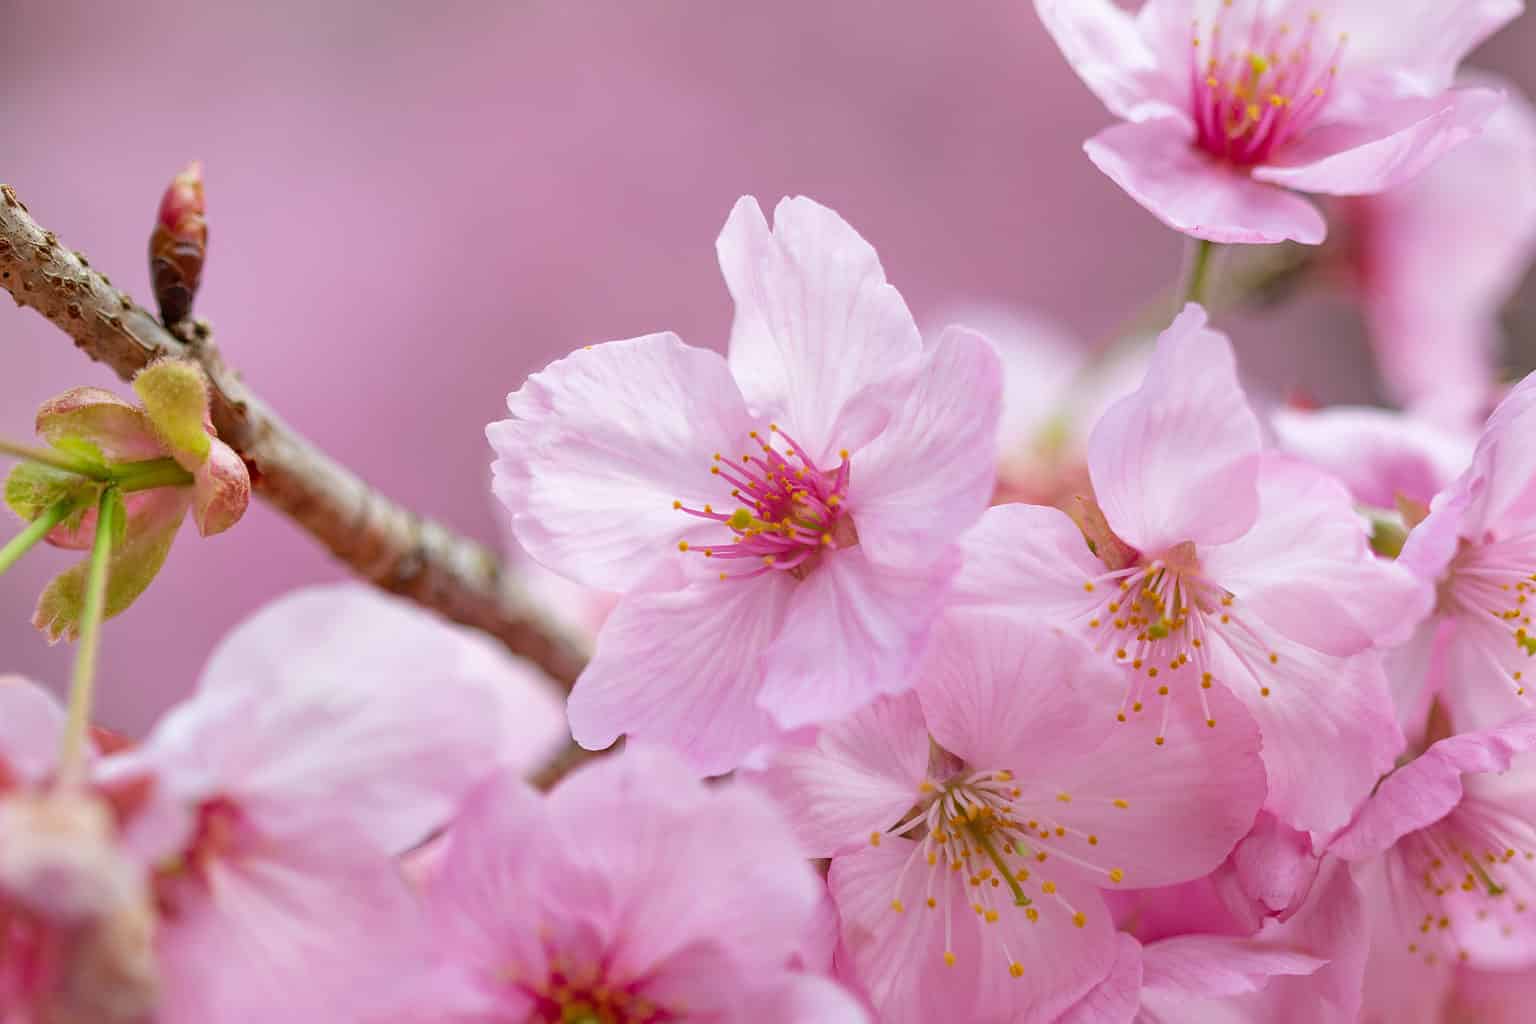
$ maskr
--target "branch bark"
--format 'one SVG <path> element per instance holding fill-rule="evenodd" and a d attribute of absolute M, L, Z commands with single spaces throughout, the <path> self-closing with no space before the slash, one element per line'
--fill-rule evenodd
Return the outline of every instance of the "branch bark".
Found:
<path fill-rule="evenodd" d="M 254 491 L 300 526 L 361 577 L 453 620 L 496 636 L 510 651 L 535 663 L 567 689 L 586 663 L 585 647 L 543 615 L 505 573 L 498 558 L 486 548 L 391 501 L 293 430 L 225 364 L 211 339 L 193 329 L 175 334 L 92 267 L 84 256 L 61 245 L 55 235 L 39 226 L 9 185 L 0 186 L 0 283 L 20 305 L 35 309 L 64 331 L 87 356 L 110 367 L 125 381 L 159 357 L 191 359 L 202 366 L 211 382 L 213 423 L 220 437 L 240 454 L 250 468 Z"/>

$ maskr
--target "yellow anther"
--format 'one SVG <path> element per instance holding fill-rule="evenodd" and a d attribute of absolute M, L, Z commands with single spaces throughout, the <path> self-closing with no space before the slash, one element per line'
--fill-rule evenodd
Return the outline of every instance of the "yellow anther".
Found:
<path fill-rule="evenodd" d="M 681 501 L 677 500 L 673 500 L 672 506 L 674 510 L 679 510 L 683 508 Z"/>
<path fill-rule="evenodd" d="M 1079 928 L 1085 927 L 1086 923 L 1086 915 L 1080 911 L 1075 913 L 1072 920 L 1075 926 Z"/>
<path fill-rule="evenodd" d="M 876 847 L 880 846 L 881 837 L 881 833 L 877 832 L 871 832 L 869 841 L 871 846 Z"/>
<path fill-rule="evenodd" d="M 997 911 L 989 908 L 984 915 L 984 920 L 988 923 L 996 923 L 999 918 L 999 915 Z"/>
<path fill-rule="evenodd" d="M 904 903 L 899 899 L 894 899 L 891 904 L 891 907 L 895 912 L 900 913 L 904 912 Z"/>
<path fill-rule="evenodd" d="M 926 905 L 931 909 L 936 909 L 936 899 L 933 897 L 928 897 L 926 900 Z"/>
<path fill-rule="evenodd" d="M 1017 978 L 1022 977 L 1024 973 L 1023 965 L 1017 962 L 1012 962 L 1009 967 L 1009 972 L 1012 977 Z"/>
<path fill-rule="evenodd" d="M 1124 880 L 1124 871 L 1116 867 L 1109 872 L 1109 877 L 1111 881 L 1118 884 Z"/>
<path fill-rule="evenodd" d="M 946 967 L 953 967 L 956 962 L 956 958 L 953 952 L 946 950 L 943 955 L 943 960 Z"/>
<path fill-rule="evenodd" d="M 1114 799 L 1113 804 L 1116 808 L 1123 809 L 1129 808 L 1128 802 L 1122 799 Z"/>
<path fill-rule="evenodd" d="M 1071 802 L 1071 797 L 1067 792 L 1062 792 L 1057 794 L 1056 798 L 1058 802 L 1067 803 Z"/>
<path fill-rule="evenodd" d="M 682 552 L 687 552 L 690 547 L 689 542 L 685 540 L 678 541 L 678 549 Z"/>
<path fill-rule="evenodd" d="M 1046 881 L 1042 883 L 1041 888 L 1042 892 L 1046 894 L 1054 894 L 1056 891 L 1056 886 L 1054 882 L 1050 881 Z"/>

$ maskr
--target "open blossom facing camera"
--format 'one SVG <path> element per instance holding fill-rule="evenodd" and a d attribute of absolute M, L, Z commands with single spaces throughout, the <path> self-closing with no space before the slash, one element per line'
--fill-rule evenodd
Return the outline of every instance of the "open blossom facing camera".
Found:
<path fill-rule="evenodd" d="M 1164 885 L 1196 878 L 1217 866 L 1250 826 L 1266 792 L 1257 729 L 1237 701 L 1218 693 L 1211 705 L 1225 727 L 1213 735 L 1192 706 L 1177 707 L 1162 728 L 1173 742 L 1161 751 L 1152 744 L 1154 724 L 1144 719 L 1113 729 L 1115 673 L 1080 642 L 1054 630 L 974 613 L 957 613 L 942 622 L 913 694 L 890 698 L 822 731 L 814 744 L 780 751 L 763 776 L 788 812 L 810 854 L 833 857 L 829 881 L 842 924 L 839 971 L 864 988 L 887 1023 L 957 1020 L 988 1024 L 1052 1019 L 1110 972 L 1116 942 L 1100 890 Z"/>
<path fill-rule="evenodd" d="M 1000 391 L 997 356 L 980 336 L 954 328 L 926 348 L 900 295 L 887 282 L 874 250 L 833 212 L 801 197 L 779 203 L 771 232 L 756 202 L 747 197 L 734 208 L 718 242 L 720 264 L 737 307 L 728 360 L 665 333 L 587 347 L 537 373 L 508 400 L 512 417 L 487 431 L 497 455 L 496 484 L 519 542 L 537 560 L 587 586 L 623 593 L 568 704 L 572 732 L 586 747 L 605 748 L 622 733 L 676 745 L 704 772 L 726 771 L 782 731 L 829 720 L 904 688 L 959 563 L 958 537 L 982 513 L 993 490 Z"/>
<path fill-rule="evenodd" d="M 1160 338 L 1143 386 L 1111 407 L 1089 437 L 1088 460 L 1095 501 L 1082 513 L 1083 529 L 1058 510 L 1019 505 L 992 508 L 966 539 L 967 557 L 955 600 L 1069 628 L 1123 668 L 1118 717 L 1167 720 L 1176 704 L 1192 704 L 1209 720 L 1211 691 L 1226 687 L 1248 706 L 1262 728 L 1272 810 L 1293 826 L 1315 830 L 1337 829 L 1402 747 L 1374 643 L 1405 638 L 1427 611 L 1431 595 L 1407 571 L 1375 560 L 1347 490 L 1317 469 L 1262 450 L 1259 425 L 1238 383 L 1228 339 L 1207 327 L 1204 311 L 1191 305 Z"/>
<path fill-rule="evenodd" d="M 1402 183 L 1478 131 L 1500 102 L 1498 92 L 1450 87 L 1463 55 L 1522 11 L 1522 0 L 1415 0 L 1391 4 L 1368 0 L 1148 0 L 1134 16 L 1107 0 L 1035 0 L 1042 20 L 1085 83 L 1125 122 L 1100 133 L 1085 145 L 1093 162 L 1137 201 L 1174 229 L 1214 242 L 1322 242 L 1327 230 L 1323 217 L 1311 203 L 1291 191 L 1346 195 L 1375 193 Z"/>
<path fill-rule="evenodd" d="M 790 969 L 819 925 L 820 882 L 769 799 L 740 782 L 707 787 L 676 757 L 661 750 L 636 748 L 574 773 L 546 797 L 510 774 L 491 779 L 472 794 L 450 835 L 448 849 L 425 882 L 428 947 L 434 971 L 405 983 L 407 1012 L 380 1017 L 390 1021 L 636 1024 L 705 1021 L 721 1024 L 862 1024 L 866 1018 L 856 1002 L 829 981 Z"/>

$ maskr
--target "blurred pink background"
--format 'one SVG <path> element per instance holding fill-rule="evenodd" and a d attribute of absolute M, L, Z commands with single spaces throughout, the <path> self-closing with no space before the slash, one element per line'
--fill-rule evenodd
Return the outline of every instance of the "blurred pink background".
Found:
<path fill-rule="evenodd" d="M 144 251 L 161 189 L 189 157 L 205 161 L 213 242 L 197 312 L 212 321 L 229 360 L 299 428 L 395 497 L 489 542 L 497 542 L 483 429 L 526 374 L 575 345 L 671 328 L 696 344 L 722 345 L 731 309 L 714 262 L 713 239 L 737 196 L 806 193 L 836 208 L 873 241 L 921 323 L 976 302 L 1037 310 L 1094 341 L 1178 275 L 1184 247 L 1089 165 L 1079 143 L 1111 119 L 1061 60 L 1026 0 L 781 0 L 777 4 L 405 2 L 41 4 L 7 0 L 0 49 L 4 150 L 0 170 L 40 219 L 142 301 L 150 302 Z M 135 735 L 190 685 L 225 629 L 285 589 L 342 574 L 304 535 L 259 504 L 235 532 L 203 543 L 187 528 L 155 588 L 105 633 L 99 719 Z M 1323 297 L 1261 322 L 1233 325 L 1249 376 L 1327 402 L 1371 397 L 1369 363 L 1346 306 Z M 25 439 L 37 403 L 77 383 L 123 387 L 37 315 L 0 309 L 0 433 Z M 42 548 L 0 580 L 0 668 L 61 684 L 73 652 L 48 646 L 25 624 L 39 589 L 71 556 Z M 1527 16 L 1474 59 L 1536 93 L 1536 23 Z"/>

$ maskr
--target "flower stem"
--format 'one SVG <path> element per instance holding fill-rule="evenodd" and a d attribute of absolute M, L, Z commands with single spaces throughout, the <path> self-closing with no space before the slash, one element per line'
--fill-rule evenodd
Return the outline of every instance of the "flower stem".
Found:
<path fill-rule="evenodd" d="M 110 486 L 103 490 L 98 507 L 97 527 L 89 563 L 79 631 L 77 654 L 71 682 L 58 776 L 61 784 L 77 783 L 84 770 L 90 716 L 93 703 L 98 648 L 104 613 L 109 571 L 108 564 L 122 506 L 119 491 Z"/>
<path fill-rule="evenodd" d="M 1184 291 L 1184 302 L 1205 304 L 1212 259 L 1216 245 L 1209 240 L 1201 239 L 1197 241 L 1189 275 Z"/>
<path fill-rule="evenodd" d="M 20 460 L 44 465 L 89 478 L 104 481 L 110 479 L 111 474 L 106 468 L 82 458 L 54 449 L 34 447 L 15 443 L 0 439 L 0 455 L 7 455 Z"/>
<path fill-rule="evenodd" d="M 0 548 L 0 574 L 4 573 L 56 526 L 73 515 L 78 506 L 75 498 L 64 498 L 47 508 L 20 533 Z"/>
<path fill-rule="evenodd" d="M 113 478 L 119 490 L 126 493 L 172 486 L 187 486 L 193 483 L 194 477 L 170 457 L 115 465 L 112 469 Z"/>

